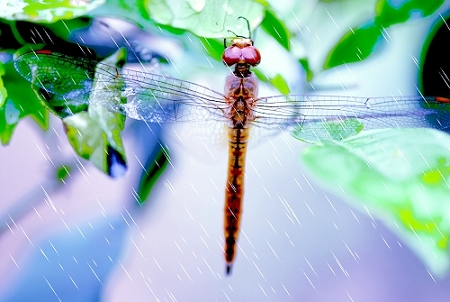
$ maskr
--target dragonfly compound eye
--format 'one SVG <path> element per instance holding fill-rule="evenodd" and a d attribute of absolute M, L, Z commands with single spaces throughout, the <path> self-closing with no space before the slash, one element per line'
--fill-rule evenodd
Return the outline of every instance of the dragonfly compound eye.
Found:
<path fill-rule="evenodd" d="M 226 48 L 222 56 L 223 61 L 227 66 L 231 66 L 238 63 L 246 63 L 252 66 L 255 66 L 259 64 L 261 60 L 261 56 L 259 52 L 255 47 L 251 46 L 246 46 L 242 48 L 238 46 L 233 45 Z"/>
<path fill-rule="evenodd" d="M 233 45 L 234 46 L 227 47 L 224 52 L 222 56 L 222 60 L 226 66 L 231 66 L 238 63 L 241 60 L 243 60 L 242 55 L 242 49 L 238 47 Z"/>
<path fill-rule="evenodd" d="M 242 55 L 246 63 L 250 64 L 251 66 L 255 66 L 259 64 L 261 60 L 261 56 L 257 48 L 256 48 L 252 46 L 248 46 L 242 49 Z"/>

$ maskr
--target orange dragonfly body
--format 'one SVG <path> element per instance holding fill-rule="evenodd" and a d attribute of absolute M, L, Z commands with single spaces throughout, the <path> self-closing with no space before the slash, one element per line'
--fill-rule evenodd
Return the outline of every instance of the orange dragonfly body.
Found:
<path fill-rule="evenodd" d="M 230 273 L 231 265 L 234 259 L 237 239 L 240 226 L 240 216 L 242 209 L 242 204 L 244 188 L 244 178 L 245 158 L 249 133 L 249 127 L 255 118 L 254 114 L 257 98 L 257 81 L 253 74 L 249 71 L 249 66 L 256 66 L 260 61 L 260 55 L 258 50 L 253 47 L 253 42 L 249 39 L 234 39 L 232 45 L 225 50 L 222 58 L 224 63 L 230 66 L 236 64 L 235 71 L 228 76 L 225 87 L 226 99 L 228 106 L 224 116 L 229 120 L 228 125 L 229 154 L 228 159 L 228 170 L 225 194 L 225 218 L 224 222 L 225 238 L 225 256 L 227 263 L 227 273 Z"/>

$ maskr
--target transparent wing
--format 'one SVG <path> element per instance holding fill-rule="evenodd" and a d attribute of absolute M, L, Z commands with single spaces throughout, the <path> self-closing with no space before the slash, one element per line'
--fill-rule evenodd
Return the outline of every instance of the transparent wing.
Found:
<path fill-rule="evenodd" d="M 417 128 L 421 127 L 441 129 L 446 129 L 450 127 L 450 104 L 448 99 L 441 98 L 417 96 L 413 97 L 377 97 L 371 98 L 359 97 L 308 95 L 290 95 L 286 96 L 274 96 L 259 99 L 255 112 L 256 119 L 254 123 L 256 126 L 268 129 L 277 129 L 293 131 L 308 139 L 327 139 L 338 140 L 357 133 L 362 130 L 389 128 Z"/>
<path fill-rule="evenodd" d="M 16 58 L 15 65 L 19 73 L 35 85 L 49 93 L 64 96 L 68 102 L 75 100 L 85 100 L 89 103 L 90 95 L 98 93 L 102 94 L 105 98 L 95 100 L 110 109 L 121 112 L 132 118 L 152 122 L 164 123 L 179 122 L 189 122 L 215 120 L 224 120 L 223 113 L 225 109 L 225 99 L 224 95 L 209 88 L 186 81 L 155 74 L 133 70 L 121 69 L 86 58 L 75 58 L 58 53 L 46 52 L 42 53 L 36 52 L 28 52 Z M 108 98 L 108 87 L 122 90 L 122 96 L 129 98 L 127 104 L 122 104 L 117 100 Z M 94 77 L 96 77 L 95 85 L 93 85 Z"/>

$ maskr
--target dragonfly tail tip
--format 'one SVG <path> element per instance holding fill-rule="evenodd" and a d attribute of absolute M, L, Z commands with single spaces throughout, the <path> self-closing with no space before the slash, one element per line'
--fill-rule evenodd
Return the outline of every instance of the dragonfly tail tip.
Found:
<path fill-rule="evenodd" d="M 231 274 L 231 270 L 232 266 L 233 265 L 229 264 L 226 266 L 226 274 L 229 275 Z"/>

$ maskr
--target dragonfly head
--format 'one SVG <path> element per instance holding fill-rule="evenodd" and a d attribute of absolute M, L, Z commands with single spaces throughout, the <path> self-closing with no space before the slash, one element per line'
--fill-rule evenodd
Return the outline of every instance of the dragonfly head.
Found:
<path fill-rule="evenodd" d="M 225 65 L 230 66 L 237 64 L 247 64 L 254 67 L 258 65 L 261 60 L 261 56 L 257 48 L 253 47 L 253 41 L 248 38 L 239 37 L 232 40 L 232 44 L 224 50 L 222 57 L 222 61 L 223 61 Z"/>

